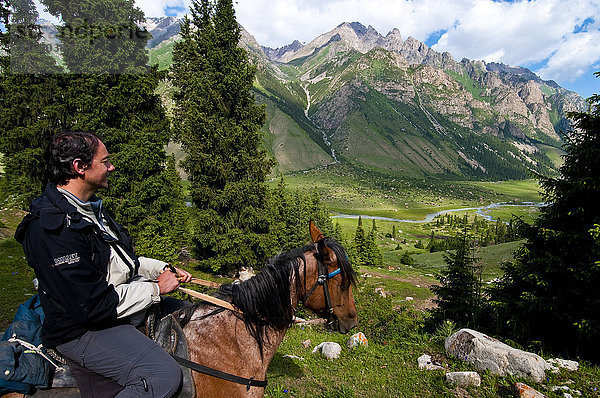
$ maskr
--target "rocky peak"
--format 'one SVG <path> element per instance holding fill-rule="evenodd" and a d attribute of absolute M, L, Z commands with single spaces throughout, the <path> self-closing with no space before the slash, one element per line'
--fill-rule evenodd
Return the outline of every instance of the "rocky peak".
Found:
<path fill-rule="evenodd" d="M 152 38 L 148 41 L 147 48 L 153 48 L 166 41 L 176 36 L 180 33 L 180 25 L 181 19 L 171 16 L 164 17 L 147 17 L 144 26 L 151 34 Z"/>
<path fill-rule="evenodd" d="M 382 47 L 385 40 L 372 26 L 367 27 L 357 22 L 348 23 L 344 22 L 331 31 L 321 35 L 301 48 L 295 51 L 289 51 L 273 60 L 280 62 L 288 62 L 294 59 L 310 55 L 322 48 L 334 42 L 338 42 L 342 43 L 348 48 L 353 49 L 362 53 L 366 53 L 375 47 Z"/>
<path fill-rule="evenodd" d="M 300 41 L 296 40 L 291 43 L 285 46 L 274 49 L 267 47 L 262 47 L 265 54 L 270 59 L 276 61 L 285 56 L 286 53 L 294 53 L 302 49 L 303 45 Z"/>
<path fill-rule="evenodd" d="M 338 28 L 343 26 L 346 25 L 352 28 L 355 32 L 358 37 L 362 37 L 366 34 L 368 30 L 365 26 L 358 22 L 353 22 L 351 23 L 342 23 L 342 24 L 338 26 Z"/>
<path fill-rule="evenodd" d="M 403 44 L 400 52 L 407 60 L 411 64 L 422 64 L 430 50 L 427 45 L 417 40 L 410 35 Z"/>
<path fill-rule="evenodd" d="M 261 46 L 256 40 L 253 35 L 252 35 L 242 27 L 240 25 L 240 44 L 246 48 L 249 52 L 257 55 L 261 58 L 268 58 L 267 53 L 266 55 L 265 47 Z"/>
<path fill-rule="evenodd" d="M 403 42 L 402 36 L 400 31 L 396 28 L 395 28 L 389 32 L 388 33 L 385 37 L 386 42 L 394 42 L 400 44 L 404 43 Z"/>

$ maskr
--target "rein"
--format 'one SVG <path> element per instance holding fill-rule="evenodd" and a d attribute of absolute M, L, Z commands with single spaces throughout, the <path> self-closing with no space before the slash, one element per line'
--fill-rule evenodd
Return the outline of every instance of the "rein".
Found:
<path fill-rule="evenodd" d="M 259 387 L 266 387 L 268 383 L 267 380 L 256 380 L 253 378 L 245 378 L 228 373 L 217 370 L 188 360 L 174 355 L 171 356 L 181 365 L 191 369 L 200 373 L 206 374 L 221 379 L 239 384 L 245 385 L 247 392 L 252 386 Z"/>

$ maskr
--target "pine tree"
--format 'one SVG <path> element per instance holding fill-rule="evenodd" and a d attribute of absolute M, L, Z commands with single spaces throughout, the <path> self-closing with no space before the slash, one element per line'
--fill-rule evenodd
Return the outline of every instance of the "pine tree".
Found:
<path fill-rule="evenodd" d="M 281 176 L 278 185 L 271 192 L 268 206 L 271 214 L 271 232 L 276 243 L 275 251 L 285 251 L 305 245 L 310 239 L 307 226 L 312 219 L 325 235 L 341 242 L 341 232 L 334 228 L 329 215 L 329 211 L 321 200 L 317 191 L 308 192 L 298 190 L 293 192 L 286 191 L 285 179 Z"/>
<path fill-rule="evenodd" d="M 148 73 L 148 58 L 145 47 L 150 36 L 148 32 L 140 26 L 145 22 L 143 11 L 135 6 L 133 0 L 113 0 L 109 1 L 91 0 L 70 1 L 66 0 L 42 0 L 50 13 L 61 17 L 63 23 L 58 29 L 64 63 L 71 74 L 125 74 Z"/>
<path fill-rule="evenodd" d="M 476 265 L 471 244 L 471 239 L 466 224 L 463 230 L 457 238 L 458 243 L 456 249 L 443 256 L 447 268 L 436 275 L 441 285 L 430 287 L 436 296 L 435 301 L 438 307 L 431 312 L 437 321 L 451 320 L 462 326 L 475 327 L 480 306 L 480 298 L 481 286 L 480 273 Z"/>
<path fill-rule="evenodd" d="M 0 72 L 0 151 L 4 156 L 2 160 L 4 171 L 0 184 L 0 198 L 4 199 L 10 196 L 14 205 L 26 208 L 31 200 L 38 195 L 44 182 L 43 149 L 55 132 L 58 121 L 58 111 L 53 98 L 61 92 L 61 77 L 57 75 L 46 75 L 42 73 L 57 73 L 61 70 L 50 55 L 46 46 L 40 43 L 39 31 L 35 29 L 38 15 L 32 0 L 20 0 L 10 3 L 2 1 L 2 19 L 8 31 L 2 34 L 2 61 Z"/>
<path fill-rule="evenodd" d="M 44 75 L 60 73 L 62 69 L 57 65 L 55 60 L 50 56 L 48 46 L 41 42 L 42 34 L 41 28 L 37 23 L 38 13 L 32 0 L 10 0 L 10 7 L 9 29 L 10 57 L 10 72 L 17 74 L 27 74 Z"/>
<path fill-rule="evenodd" d="M 364 255 L 367 246 L 365 233 L 363 227 L 362 218 L 363 217 L 359 216 L 357 226 L 355 233 L 352 248 L 353 246 L 353 252 L 352 252 L 355 257 L 351 259 L 354 264 L 360 265 L 364 265 L 366 261 Z"/>
<path fill-rule="evenodd" d="M 376 239 L 376 232 L 372 229 L 369 233 L 366 239 L 366 250 L 363 256 L 364 261 L 364 265 L 367 265 L 375 267 L 383 267 L 383 255 L 380 250 L 377 244 Z"/>
<path fill-rule="evenodd" d="M 342 244 L 344 240 L 342 230 L 341 225 L 336 221 L 333 232 L 331 236 L 334 239 L 338 242 Z"/>
<path fill-rule="evenodd" d="M 249 63 L 246 51 L 239 47 L 240 29 L 230 0 L 201 0 L 192 2 L 190 17 L 185 17 L 181 30 L 181 40 L 175 44 L 173 55 L 172 82 L 176 89 L 175 99 L 175 132 L 186 154 L 183 165 L 190 179 L 190 194 L 197 211 L 195 218 L 194 249 L 202 267 L 225 271 L 245 266 L 259 267 L 272 252 L 274 243 L 269 230 L 270 226 L 267 207 L 268 191 L 264 182 L 271 165 L 261 145 L 261 129 L 266 117 L 265 108 L 256 104 L 252 93 L 252 89 L 256 68 Z"/>
<path fill-rule="evenodd" d="M 544 200 L 549 204 L 532 225 L 523 225 L 527 241 L 517 253 L 515 261 L 505 265 L 505 274 L 501 282 L 492 292 L 501 331 L 525 343 L 541 342 L 544 347 L 586 357 L 598 359 L 600 355 L 597 342 L 600 337 L 600 316 L 598 311 L 600 275 L 600 244 L 595 233 L 600 221 L 600 118 L 600 96 L 595 95 L 588 99 L 590 106 L 589 112 L 570 114 L 575 126 L 566 136 L 564 164 L 559 168 L 559 178 L 543 178 Z"/>
<path fill-rule="evenodd" d="M 371 229 L 366 236 L 363 226 L 362 217 L 359 216 L 357 227 L 351 247 L 351 262 L 357 266 L 370 266 L 379 267 L 383 265 L 383 256 L 376 243 L 376 230 Z"/>

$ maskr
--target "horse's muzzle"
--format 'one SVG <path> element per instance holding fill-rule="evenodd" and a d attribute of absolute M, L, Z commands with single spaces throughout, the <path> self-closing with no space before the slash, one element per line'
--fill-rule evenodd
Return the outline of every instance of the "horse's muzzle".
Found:
<path fill-rule="evenodd" d="M 344 334 L 350 331 L 350 330 L 358 325 L 357 320 L 356 318 L 347 318 L 343 319 L 339 319 L 336 321 L 337 325 L 337 329 L 340 333 Z"/>

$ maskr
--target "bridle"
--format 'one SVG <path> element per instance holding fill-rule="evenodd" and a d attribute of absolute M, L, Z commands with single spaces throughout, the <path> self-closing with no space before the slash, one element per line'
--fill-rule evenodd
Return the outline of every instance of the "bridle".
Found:
<path fill-rule="evenodd" d="M 315 255 L 318 265 L 318 275 L 317 279 L 311 288 L 301 300 L 304 304 L 320 285 L 322 286 L 325 299 L 325 304 L 327 311 L 327 325 L 331 326 L 338 319 L 333 312 L 333 307 L 332 305 L 328 287 L 328 280 L 341 273 L 341 267 L 331 272 L 328 272 L 328 265 L 323 260 L 322 250 L 318 249 L 326 247 L 324 242 L 326 238 L 322 237 L 315 244 Z M 304 284 L 306 290 L 306 280 Z M 306 279 L 306 270 L 304 275 Z"/>

